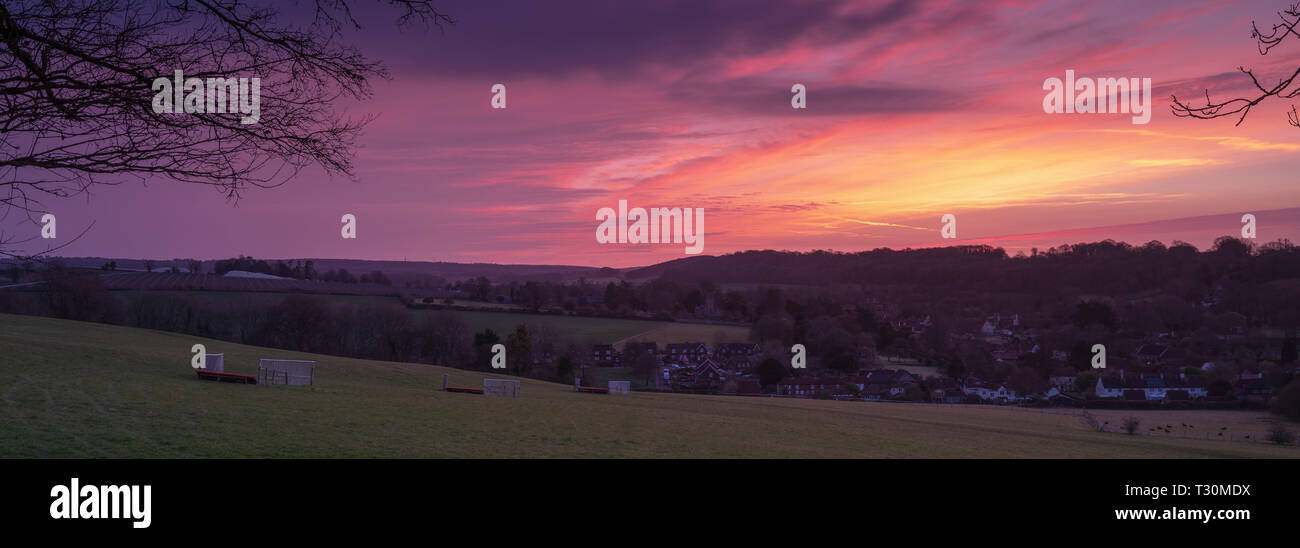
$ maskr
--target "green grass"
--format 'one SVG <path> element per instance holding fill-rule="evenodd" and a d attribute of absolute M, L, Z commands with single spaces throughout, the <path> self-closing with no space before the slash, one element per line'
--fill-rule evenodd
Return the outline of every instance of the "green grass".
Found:
<path fill-rule="evenodd" d="M 711 346 L 721 342 L 749 342 L 750 328 L 738 326 L 675 322 L 664 322 L 652 330 L 637 334 L 621 341 L 618 346 L 620 350 L 628 342 L 656 342 L 661 349 L 667 344 L 673 343 L 702 342 Z"/>
<path fill-rule="evenodd" d="M 496 303 L 480 301 L 464 300 L 454 300 L 452 304 L 455 306 L 461 306 L 471 308 L 487 308 L 497 310 L 525 310 L 524 306 L 511 303 Z M 433 304 L 441 304 L 445 301 L 442 299 L 432 298 L 427 301 Z"/>
<path fill-rule="evenodd" d="M 519 399 L 445 393 L 439 389 L 444 372 L 460 385 L 479 385 L 484 374 L 436 367 L 318 356 L 231 344 L 169 333 L 33 317 L 0 315 L 0 457 L 913 457 L 1297 457 L 1300 450 L 1252 444 L 1093 432 L 1075 417 L 1016 409 L 952 407 L 640 393 L 623 396 L 574 394 L 568 386 L 524 379 Z M 229 372 L 252 372 L 259 357 L 317 359 L 316 386 L 287 388 L 198 382 L 189 366 L 191 344 L 204 342 L 209 352 L 224 352 Z"/>
<path fill-rule="evenodd" d="M 558 338 L 584 343 L 590 341 L 596 341 L 608 344 L 671 324 L 671 322 L 619 319 L 482 311 L 461 312 L 476 333 L 488 328 L 493 330 L 503 339 L 521 323 L 527 323 L 531 329 L 541 327 L 552 330 Z"/>
<path fill-rule="evenodd" d="M 145 294 L 164 296 L 174 299 L 181 298 L 191 298 L 202 304 L 210 304 L 233 300 L 245 300 L 260 305 L 275 305 L 294 293 L 255 291 L 215 291 L 207 290 L 201 291 L 179 290 L 115 290 L 111 293 L 122 298 L 130 305 L 134 305 Z M 393 296 L 368 295 L 324 294 L 305 294 L 308 296 L 323 299 L 335 305 L 366 305 L 371 304 L 402 307 L 400 300 Z"/>

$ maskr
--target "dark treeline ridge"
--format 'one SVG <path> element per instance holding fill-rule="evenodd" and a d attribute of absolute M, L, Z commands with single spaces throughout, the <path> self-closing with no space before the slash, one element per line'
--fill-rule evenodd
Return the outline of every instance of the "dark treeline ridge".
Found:
<path fill-rule="evenodd" d="M 345 268 L 333 269 L 322 272 L 317 270 L 312 260 L 291 260 L 287 263 L 283 261 L 273 263 L 241 255 L 235 258 L 214 261 L 213 269 L 215 274 L 223 275 L 232 271 L 240 271 L 264 274 L 300 280 L 315 280 L 346 283 L 370 283 L 387 286 L 392 286 L 392 281 L 384 272 L 377 270 L 357 276 L 351 273 Z"/>
<path fill-rule="evenodd" d="M 1260 245 L 1224 236 L 1203 253 L 1188 243 L 1176 242 L 1168 247 L 1156 240 L 1141 246 L 1107 240 L 1103 242 L 1070 244 L 1011 257 L 1001 248 L 980 245 L 896 250 L 886 248 L 854 253 L 832 252 L 747 251 L 728 255 L 684 258 L 629 272 L 627 278 L 698 282 L 814 285 L 831 283 L 975 287 L 992 291 L 1019 291 L 1057 293 L 1072 291 L 1112 295 L 1162 288 L 1170 282 L 1192 284 L 1225 277 L 1244 282 L 1257 283 L 1300 277 L 1300 253 L 1287 239 Z"/>
<path fill-rule="evenodd" d="M 159 291 L 123 292 L 105 290 L 101 278 L 82 270 L 53 266 L 39 273 L 43 284 L 25 291 L 0 291 L 0 312 L 43 316 L 161 330 L 257 346 L 348 357 L 467 367 L 475 366 L 474 334 L 461 314 L 453 311 L 422 311 L 416 316 L 398 303 L 344 303 L 323 295 L 294 294 L 260 297 L 256 295 L 224 294 L 212 298 L 213 292 Z M 528 374 L 527 368 L 517 368 L 519 374 Z M 490 333 L 493 344 L 501 339 Z"/>

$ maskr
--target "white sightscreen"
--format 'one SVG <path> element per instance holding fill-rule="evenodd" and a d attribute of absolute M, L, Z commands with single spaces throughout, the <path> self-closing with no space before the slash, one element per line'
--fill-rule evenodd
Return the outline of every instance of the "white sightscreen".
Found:
<path fill-rule="evenodd" d="M 224 372 L 224 354 L 217 353 L 219 354 L 206 354 L 205 358 L 204 369 L 205 371 L 218 372 Z"/>
<path fill-rule="evenodd" d="M 630 381 L 608 381 L 608 394 L 628 394 L 630 391 Z"/>
<path fill-rule="evenodd" d="M 517 397 L 520 390 L 520 384 L 518 380 L 496 379 L 491 379 L 485 378 L 483 382 L 483 394 L 487 396 Z"/>
<path fill-rule="evenodd" d="M 289 360 L 259 359 L 258 380 L 258 385 L 275 385 L 306 386 L 312 384 L 314 372 L 315 362 L 303 360 Z"/>

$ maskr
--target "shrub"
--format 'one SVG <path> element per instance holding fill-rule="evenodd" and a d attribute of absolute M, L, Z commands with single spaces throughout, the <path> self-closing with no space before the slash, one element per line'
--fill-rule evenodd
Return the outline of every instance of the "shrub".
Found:
<path fill-rule="evenodd" d="M 1300 378 L 1293 380 L 1280 391 L 1272 404 L 1271 411 L 1286 418 L 1294 420 L 1300 420 Z"/>
<path fill-rule="evenodd" d="M 1294 442 L 1296 437 L 1283 423 L 1275 423 L 1270 429 L 1267 440 L 1279 445 L 1288 445 Z"/>

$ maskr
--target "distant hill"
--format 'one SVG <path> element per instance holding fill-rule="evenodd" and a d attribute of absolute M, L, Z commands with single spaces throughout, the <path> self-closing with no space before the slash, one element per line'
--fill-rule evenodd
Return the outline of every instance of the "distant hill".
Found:
<path fill-rule="evenodd" d="M 776 284 L 818 284 L 860 281 L 865 272 L 905 272 L 940 264 L 946 267 L 957 267 L 1007 258 L 1003 250 L 984 246 L 956 246 L 954 247 L 899 250 L 883 249 L 854 253 L 842 253 L 825 251 L 799 252 L 765 250 L 741 252 L 722 256 L 703 256 L 678 259 L 642 268 L 630 269 L 623 276 L 630 280 L 664 279 L 679 282 L 755 283 Z"/>
<path fill-rule="evenodd" d="M 507 265 L 488 263 L 469 263 L 402 261 L 383 261 L 336 259 L 301 259 L 313 261 L 316 270 L 346 269 L 353 273 L 381 270 L 397 281 L 408 275 L 431 275 L 446 278 L 449 282 L 486 276 L 495 283 L 518 281 L 575 281 L 579 278 L 590 279 L 619 277 L 621 271 L 609 268 L 557 265 Z"/>
<path fill-rule="evenodd" d="M 488 263 L 466 263 L 411 261 L 379 261 L 371 260 L 304 258 L 299 259 L 259 258 L 268 262 L 312 261 L 314 269 L 319 272 L 344 269 L 355 275 L 381 270 L 400 286 L 405 280 L 425 276 L 437 276 L 453 281 L 482 277 L 486 277 L 495 283 L 534 281 L 569 282 L 581 278 L 591 281 L 604 281 L 620 279 L 622 270 L 609 268 L 560 265 L 507 265 Z M 110 261 L 116 261 L 118 271 L 146 271 L 145 259 L 92 257 L 59 257 L 69 267 L 98 268 Z M 184 271 L 188 268 L 186 259 L 154 260 L 154 271 L 164 271 L 174 266 Z M 203 272 L 212 273 L 216 260 L 203 260 L 202 265 Z"/>
<path fill-rule="evenodd" d="M 278 279 L 271 277 L 249 276 L 220 276 L 212 274 L 199 274 L 159 272 L 125 272 L 104 274 L 101 279 L 105 288 L 111 290 L 233 291 L 276 292 L 291 292 L 354 295 L 395 295 L 399 293 L 422 295 L 430 292 L 414 289 L 393 287 L 367 283 L 345 283 L 308 280 Z"/>
<path fill-rule="evenodd" d="M 753 250 L 718 256 L 685 257 L 648 266 L 621 269 L 560 265 L 504 265 L 481 263 L 420 262 L 331 259 L 309 259 L 317 273 L 346 268 L 353 276 L 380 270 L 392 279 L 394 287 L 404 287 L 406 281 L 435 275 L 451 282 L 485 276 L 495 284 L 515 282 L 573 282 L 579 279 L 598 284 L 614 281 L 644 282 L 657 279 L 682 283 L 698 282 L 803 285 L 848 284 L 958 285 L 1023 291 L 1031 285 L 1068 286 L 1103 292 L 1101 285 L 1111 285 L 1113 290 L 1132 291 L 1162 287 L 1169 279 L 1203 277 L 1205 273 L 1218 273 L 1261 282 L 1300 276 L 1300 251 L 1287 242 L 1242 242 L 1227 238 L 1236 242 L 1221 250 L 1214 246 L 1200 251 L 1189 245 L 1168 246 L 1155 242 L 1139 246 L 1111 241 L 1062 245 L 1039 252 L 1031 259 L 1013 260 L 1003 248 L 986 245 L 967 245 L 897 250 L 885 248 L 859 252 Z M 110 259 L 100 258 L 64 258 L 67 265 L 97 268 Z M 119 270 L 143 270 L 143 260 L 116 259 Z M 173 261 L 155 261 L 155 271 L 168 269 Z M 211 273 L 214 261 L 203 261 L 203 271 Z M 1115 284 L 1110 282 L 1131 278 L 1133 283 Z M 1251 245 L 1268 254 L 1252 254 Z M 1132 273 L 1138 276 L 1120 276 L 1116 273 Z M 184 270 L 184 261 L 174 262 Z"/>

